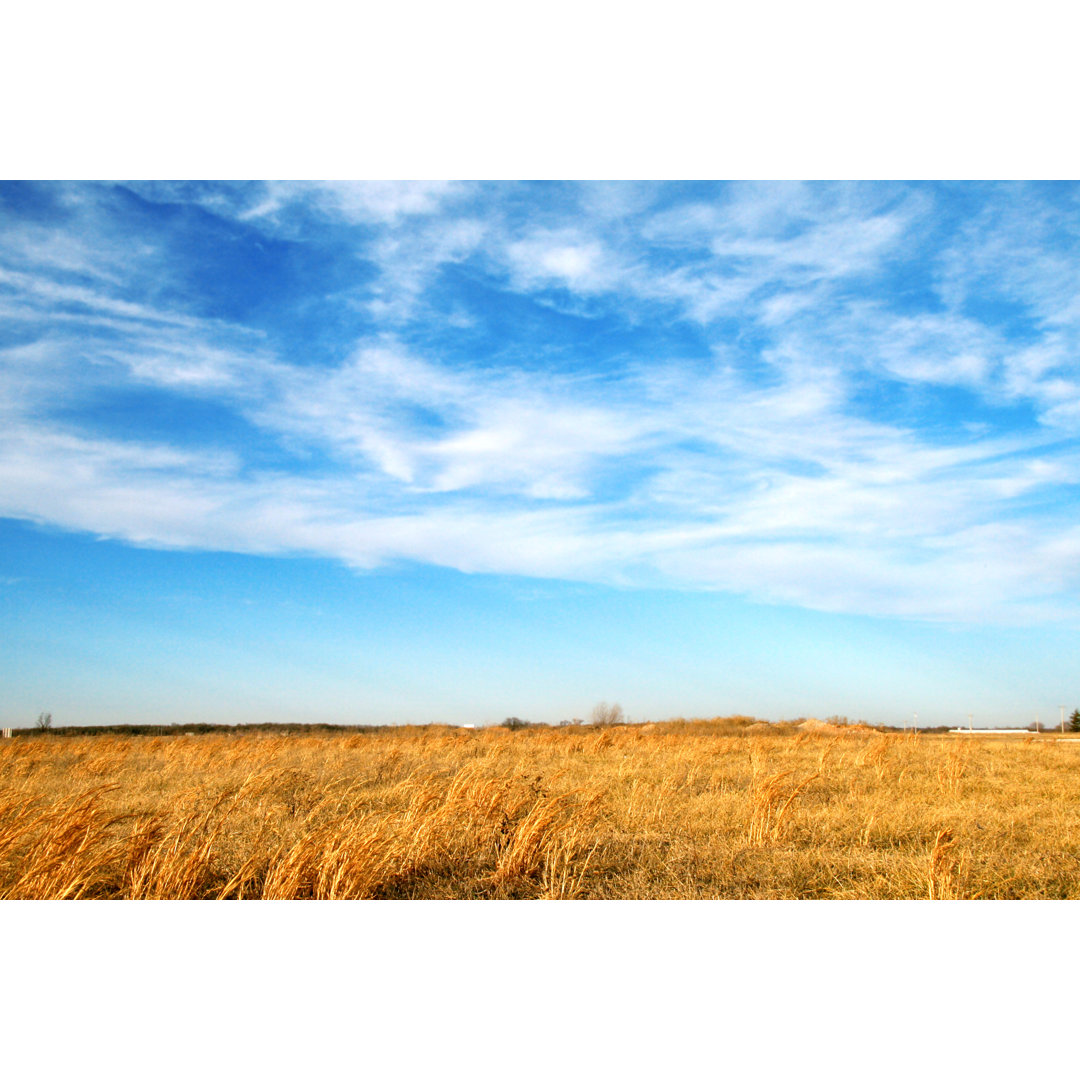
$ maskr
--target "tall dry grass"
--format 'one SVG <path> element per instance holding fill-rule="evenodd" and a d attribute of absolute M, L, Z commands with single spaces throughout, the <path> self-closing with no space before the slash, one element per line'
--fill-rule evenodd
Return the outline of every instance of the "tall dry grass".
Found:
<path fill-rule="evenodd" d="M 735 720 L 594 728 L 502 730 L 396 729 L 353 735 L 98 737 L 26 737 L 0 742 L 0 898 L 793 898 L 967 898 L 1074 897 L 1080 892 L 1080 749 L 1045 738 L 998 741 L 882 734 L 867 728 L 763 726 Z"/>

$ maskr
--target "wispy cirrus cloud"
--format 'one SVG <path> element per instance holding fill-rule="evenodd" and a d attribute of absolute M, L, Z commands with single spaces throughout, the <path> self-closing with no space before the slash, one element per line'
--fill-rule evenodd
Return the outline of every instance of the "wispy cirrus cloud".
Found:
<path fill-rule="evenodd" d="M 367 569 L 404 558 L 475 571 L 736 591 L 760 599 L 832 610 L 958 620 L 1076 619 L 1080 548 L 1075 522 L 1080 451 L 1069 426 L 1080 416 L 1079 313 L 1059 281 L 1077 276 L 1080 210 L 1073 190 L 940 188 L 922 185 L 736 185 L 687 189 L 662 185 L 180 185 L 7 190 L 0 225 L 14 241 L 0 255 L 0 379 L 6 424 L 0 439 L 0 513 L 152 545 L 324 555 Z M 304 269 L 328 244 L 351 251 L 356 277 L 332 288 Z M 256 274 L 273 275 L 274 305 L 261 305 Z M 247 287 L 243 305 L 230 299 L 239 280 Z"/>
<path fill-rule="evenodd" d="M 392 224 L 410 216 L 434 214 L 448 201 L 460 198 L 469 192 L 471 186 L 462 182 L 439 181 L 316 181 L 263 181 L 240 184 L 154 181 L 133 183 L 127 186 L 149 201 L 174 204 L 193 204 L 223 217 L 255 222 L 264 227 L 276 228 L 294 216 L 314 215 L 359 224 L 371 223 Z"/>

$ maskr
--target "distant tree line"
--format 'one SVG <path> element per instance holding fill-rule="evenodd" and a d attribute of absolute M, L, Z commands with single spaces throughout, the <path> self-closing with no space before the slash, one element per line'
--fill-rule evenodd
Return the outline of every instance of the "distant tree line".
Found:
<path fill-rule="evenodd" d="M 122 724 L 75 726 L 55 726 L 51 712 L 41 712 L 32 728 L 12 729 L 12 735 L 46 734 L 58 737 L 96 736 L 103 735 L 150 736 L 263 733 L 268 734 L 291 734 L 336 733 L 349 734 L 385 732 L 388 725 L 313 723 L 259 723 L 225 724 L 200 722 L 165 724 Z M 601 702 L 593 709 L 589 720 L 575 719 L 561 722 L 558 727 L 589 725 L 602 727 L 628 723 L 621 705 Z M 510 716 L 498 726 L 514 731 L 532 728 L 545 728 L 549 725 Z M 931 727 L 922 725 L 918 730 L 925 734 L 947 733 L 951 729 L 946 725 Z M 1080 709 L 1074 709 L 1069 718 L 1071 731 L 1080 733 Z M 742 726 L 755 722 L 752 717 L 715 718 L 730 723 L 737 721 Z M 669 720 L 665 725 L 671 729 L 687 721 Z M 900 732 L 900 728 L 884 725 L 877 730 Z M 830 718 L 830 722 L 845 722 L 847 718 Z M 1039 724 L 1039 730 L 1051 730 L 1050 725 Z M 443 727 L 447 725 L 428 725 L 419 727 Z M 780 724 L 778 731 L 786 725 Z"/>
<path fill-rule="evenodd" d="M 619 704 L 609 705 L 605 702 L 600 702 L 592 711 L 590 723 L 595 726 L 610 726 L 627 722 L 622 708 Z M 500 726 L 513 731 L 533 727 L 546 727 L 550 725 L 527 721 L 515 716 L 505 718 Z M 571 721 L 563 721 L 557 726 L 562 727 L 584 724 L 582 719 L 575 719 Z"/>
<path fill-rule="evenodd" d="M 50 736 L 71 737 L 109 735 L 158 736 L 185 734 L 199 735 L 218 733 L 234 733 L 299 734 L 316 732 L 335 733 L 373 733 L 385 730 L 386 726 L 318 723 L 251 723 L 231 725 L 196 722 L 173 724 L 129 724 L 70 726 L 52 726 L 51 714 L 42 714 L 50 722 L 42 723 L 40 717 L 32 729 L 13 729 L 13 735 L 47 732 Z"/>

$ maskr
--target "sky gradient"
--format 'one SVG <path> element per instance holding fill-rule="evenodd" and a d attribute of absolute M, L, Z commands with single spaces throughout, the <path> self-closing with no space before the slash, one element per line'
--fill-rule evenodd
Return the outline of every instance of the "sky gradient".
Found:
<path fill-rule="evenodd" d="M 285 720 L 492 723 L 511 715 L 550 722 L 586 715 L 598 700 L 619 701 L 632 719 L 742 712 L 770 718 L 839 714 L 876 722 L 1023 724 L 1080 706 L 1076 653 L 1080 623 L 1080 186 L 1073 184 L 153 183 L 0 185 L 0 718 L 16 727 L 51 709 L 57 723 Z"/>

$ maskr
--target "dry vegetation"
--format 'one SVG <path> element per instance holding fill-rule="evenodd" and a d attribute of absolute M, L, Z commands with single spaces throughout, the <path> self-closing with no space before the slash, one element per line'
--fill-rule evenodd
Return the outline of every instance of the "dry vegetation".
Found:
<path fill-rule="evenodd" d="M 1080 748 L 1045 737 L 1003 741 L 880 733 L 864 727 L 765 725 L 736 719 L 656 725 L 518 730 L 393 729 L 354 735 L 99 737 L 28 736 L 0 742 L 0 898 L 1063 898 L 1080 894 Z"/>

